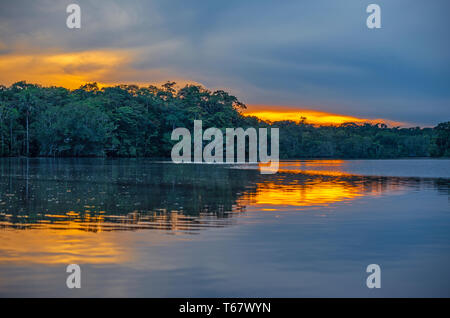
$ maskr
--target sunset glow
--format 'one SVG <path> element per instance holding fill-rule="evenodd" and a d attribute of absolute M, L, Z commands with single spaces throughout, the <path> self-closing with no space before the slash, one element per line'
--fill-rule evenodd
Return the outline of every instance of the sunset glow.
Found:
<path fill-rule="evenodd" d="M 31 83 L 37 83 L 43 85 L 47 85 L 62 86 L 71 89 L 77 88 L 87 82 L 94 81 L 100 81 L 109 72 L 128 59 L 128 54 L 124 52 L 112 51 L 85 51 L 83 52 L 61 53 L 34 55 L 11 55 L 3 56 L 0 62 L 0 81 L 4 84 L 11 84 L 18 81 L 25 80 Z"/>
<path fill-rule="evenodd" d="M 70 89 L 76 89 L 89 82 L 97 82 L 99 87 L 112 86 L 119 84 L 135 84 L 143 86 L 154 85 L 160 85 L 169 80 L 177 82 L 177 86 L 181 87 L 187 84 L 202 84 L 195 81 L 186 79 L 171 73 L 164 69 L 154 69 L 140 70 L 133 67 L 133 62 L 139 54 L 132 50 L 104 50 L 90 50 L 75 52 L 52 52 L 36 54 L 17 54 L 3 55 L 0 61 L 0 83 L 9 85 L 22 80 L 32 83 L 50 86 L 60 86 Z M 347 122 L 360 123 L 383 123 L 389 126 L 412 126 L 412 124 L 380 118 L 366 118 L 315 110 L 303 107 L 291 107 L 275 105 L 254 105 L 250 104 L 243 115 L 254 116 L 267 121 L 277 121 L 288 120 L 299 122 L 304 116 L 306 123 L 317 125 L 339 125 Z"/>
<path fill-rule="evenodd" d="M 322 182 L 319 184 L 296 186 L 271 183 L 267 183 L 259 184 L 256 195 L 247 195 L 242 199 L 254 204 L 268 206 L 294 206 L 301 207 L 306 206 L 310 207 L 315 206 L 327 206 L 333 203 L 350 200 L 364 195 L 363 188 L 343 182 L 341 183 L 334 182 Z"/>
<path fill-rule="evenodd" d="M 263 120 L 274 122 L 275 121 L 283 121 L 288 120 L 298 122 L 302 121 L 302 117 L 306 118 L 305 122 L 309 124 L 318 125 L 339 125 L 347 122 L 351 122 L 360 124 L 365 123 L 369 123 L 374 124 L 379 123 L 383 123 L 389 126 L 404 126 L 408 123 L 399 122 L 386 119 L 371 119 L 339 114 L 308 109 L 302 108 L 294 108 L 282 107 L 275 105 L 267 106 L 249 105 L 247 110 L 243 113 L 248 116 L 255 116 Z"/>
<path fill-rule="evenodd" d="M 346 171 L 347 162 L 343 160 L 307 160 L 303 161 L 285 161 L 279 162 L 279 166 L 278 173 L 290 176 L 293 174 L 309 175 L 313 178 L 301 184 L 293 183 L 290 178 L 288 182 L 282 178 L 274 182 L 258 183 L 256 193 L 246 193 L 242 199 L 244 203 L 266 207 L 271 206 L 279 207 L 284 206 L 311 207 L 324 206 L 328 206 L 340 202 L 350 202 L 358 198 L 366 196 L 380 196 L 383 192 L 396 193 L 403 190 L 403 186 L 393 179 L 389 182 L 385 184 L 380 184 L 376 179 L 363 181 L 354 179 L 363 177 Z M 267 164 L 260 163 L 258 167 L 262 170 L 270 169 Z M 332 182 L 327 178 L 333 177 Z"/>
<path fill-rule="evenodd" d="M 16 82 L 24 80 L 29 83 L 34 83 L 46 86 L 61 86 L 70 89 L 76 89 L 89 82 L 97 82 L 99 87 L 110 86 L 121 84 L 134 84 L 143 86 L 164 84 L 167 80 L 175 81 L 180 86 L 197 83 L 193 81 L 188 81 L 162 69 L 141 70 L 133 68 L 132 64 L 136 57 L 136 52 L 132 50 L 116 50 L 90 50 L 75 52 L 54 52 L 35 54 L 17 54 L 3 55 L 0 61 L 0 83 L 4 85 L 10 85 Z"/>

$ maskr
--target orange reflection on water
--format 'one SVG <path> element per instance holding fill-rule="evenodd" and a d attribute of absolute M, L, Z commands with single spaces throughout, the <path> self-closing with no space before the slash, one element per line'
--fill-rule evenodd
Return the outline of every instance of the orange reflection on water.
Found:
<path fill-rule="evenodd" d="M 257 190 L 255 194 L 247 194 L 242 199 L 253 205 L 270 205 L 310 206 L 326 206 L 333 203 L 354 199 L 366 195 L 360 186 L 351 185 L 344 182 L 327 182 L 316 184 L 290 185 L 275 183 L 266 183 L 258 184 Z"/>
<path fill-rule="evenodd" d="M 69 264 L 73 263 L 84 264 L 88 263 L 95 264 L 108 264 L 122 262 L 130 258 L 129 254 L 124 243 L 124 238 L 119 239 L 117 235 L 112 235 L 109 233 L 103 233 L 103 235 L 95 235 L 97 233 L 80 230 L 75 222 L 67 222 L 64 226 L 63 231 L 52 224 L 46 223 L 40 223 L 40 230 L 28 230 L 6 229 L 0 230 L 0 240 L 2 243 L 0 250 L 0 263 L 11 263 L 24 264 L 30 262 L 48 264 Z"/>
<path fill-rule="evenodd" d="M 140 214 L 136 210 L 126 215 L 85 215 L 81 216 L 72 210 L 64 214 L 46 214 L 47 219 L 31 223 L 12 223 L 8 221 L 0 222 L 0 263 L 11 263 L 22 264 L 30 262 L 48 264 L 112 264 L 135 260 L 133 250 L 139 237 L 134 234 L 138 230 L 154 230 L 145 232 L 145 238 L 146 244 L 158 245 L 186 239 L 182 234 L 192 234 L 204 228 L 219 227 L 227 226 L 231 219 L 219 220 L 207 214 L 201 214 L 195 217 L 185 215 L 180 212 Z M 174 235 L 165 235 L 169 233 Z"/>
<path fill-rule="evenodd" d="M 68 264 L 73 263 L 84 264 L 88 263 L 99 264 L 123 263 L 135 259 L 134 247 L 139 239 L 136 230 L 145 230 L 145 239 L 148 244 L 163 244 L 173 241 L 176 236 L 167 234 L 195 233 L 203 229 L 230 226 L 239 214 L 229 212 L 241 212 L 244 206 L 253 207 L 258 211 L 278 211 L 282 206 L 288 211 L 303 210 L 308 208 L 331 206 L 336 203 L 350 203 L 359 198 L 402 190 L 405 186 L 401 178 L 367 177 L 349 174 L 345 168 L 346 162 L 341 160 L 280 161 L 278 174 L 264 175 L 260 178 L 251 179 L 244 191 L 240 191 L 233 199 L 234 211 L 223 211 L 228 217 L 220 217 L 208 210 L 191 214 L 166 208 L 165 206 L 147 211 L 141 211 L 130 209 L 129 213 L 112 214 L 92 204 L 86 205 L 79 212 L 75 211 L 72 205 L 67 213 L 55 212 L 51 213 L 23 214 L 0 213 L 1 218 L 0 225 L 0 263 L 9 263 L 22 264 L 27 263 Z"/>
<path fill-rule="evenodd" d="M 260 163 L 258 164 L 260 171 L 265 173 L 272 172 L 272 174 L 285 172 L 288 173 L 301 173 L 322 175 L 337 176 L 348 176 L 353 175 L 349 173 L 344 171 L 345 160 L 303 160 L 301 161 L 281 161 L 276 164 L 270 162 L 268 163 Z"/>
<path fill-rule="evenodd" d="M 334 203 L 346 201 L 349 202 L 357 198 L 365 196 L 376 196 L 386 192 L 390 193 L 401 190 L 403 187 L 394 177 L 388 180 L 382 181 L 376 178 L 368 178 L 352 173 L 347 172 L 345 167 L 348 162 L 341 160 L 302 160 L 300 161 L 285 161 L 279 162 L 279 166 L 277 170 L 278 175 L 282 177 L 270 182 L 257 183 L 257 188 L 255 193 L 248 193 L 242 198 L 246 204 L 276 206 L 297 206 L 301 207 L 310 206 L 328 206 Z M 259 163 L 259 168 L 261 171 L 274 169 L 268 164 Z"/>
<path fill-rule="evenodd" d="M 7 222 L 0 222 L 0 243 L 0 263 L 12 263 L 23 264 L 29 262 L 47 264 L 107 264 L 122 263 L 133 259 L 132 247 L 136 238 L 126 230 L 133 230 L 141 227 L 134 220 L 135 216 L 133 212 L 126 216 L 126 223 L 117 223 L 105 222 L 104 215 L 84 215 L 81 219 L 78 213 L 70 211 L 65 214 L 45 214 L 51 220 L 40 220 L 36 223 L 31 223 L 18 225 Z M 152 244 L 170 241 L 170 237 L 161 238 L 160 232 L 147 233 L 146 238 L 151 240 Z M 153 223 L 153 229 L 166 229 L 168 225 L 161 221 Z M 176 214 L 168 216 L 172 220 L 177 218 Z M 169 229 L 177 229 L 172 223 Z M 62 218 L 62 221 L 54 221 Z"/>

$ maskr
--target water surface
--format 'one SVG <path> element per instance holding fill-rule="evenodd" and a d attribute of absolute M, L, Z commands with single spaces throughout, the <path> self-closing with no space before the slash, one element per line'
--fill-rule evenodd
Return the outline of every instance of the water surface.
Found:
<path fill-rule="evenodd" d="M 0 159 L 0 296 L 127 297 L 305 297 L 351 296 L 366 297 L 450 296 L 450 211 L 449 206 L 450 184 L 450 160 L 315 160 L 282 162 L 278 173 L 272 175 L 260 174 L 258 167 L 197 164 L 184 165 L 146 160 L 64 159 Z M 70 290 L 66 287 L 66 266 L 73 262 L 82 267 L 82 289 Z M 366 288 L 366 266 L 373 263 L 380 264 L 382 271 L 382 289 L 373 290 Z"/>

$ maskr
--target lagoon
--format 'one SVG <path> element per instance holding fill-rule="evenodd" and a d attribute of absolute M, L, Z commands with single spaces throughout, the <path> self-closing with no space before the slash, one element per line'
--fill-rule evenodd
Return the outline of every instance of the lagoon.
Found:
<path fill-rule="evenodd" d="M 282 161 L 276 174 L 262 174 L 256 165 L 235 165 L 176 164 L 143 159 L 0 159 L 0 296 L 63 297 L 392 297 L 450 297 L 450 160 L 415 159 L 411 160 L 312 160 Z M 82 268 L 82 289 L 67 289 L 65 267 L 73 262 Z M 367 277 L 366 266 L 373 263 L 381 265 L 382 284 L 380 289 L 367 289 L 365 282 Z"/>

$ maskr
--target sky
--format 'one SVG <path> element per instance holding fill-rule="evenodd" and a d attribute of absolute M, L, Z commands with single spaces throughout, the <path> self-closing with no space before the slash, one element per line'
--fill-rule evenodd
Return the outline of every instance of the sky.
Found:
<path fill-rule="evenodd" d="M 0 0 L 0 84 L 9 85 L 20 80 L 47 85 L 55 85 L 76 88 L 84 83 L 95 81 L 103 85 L 123 83 L 144 85 L 174 80 L 181 84 L 198 83 L 210 89 L 225 89 L 249 106 L 249 113 L 278 112 L 289 114 L 338 114 L 366 119 L 384 119 L 407 126 L 415 125 L 434 126 L 438 123 L 450 120 L 450 1 L 402 0 L 293 1 L 239 0 L 160 0 L 156 1 L 120 0 L 56 0 L 12 1 Z M 81 29 L 69 29 L 66 25 L 66 6 L 75 2 L 81 6 Z M 371 2 L 381 6 L 381 29 L 368 29 L 366 8 Z"/>

